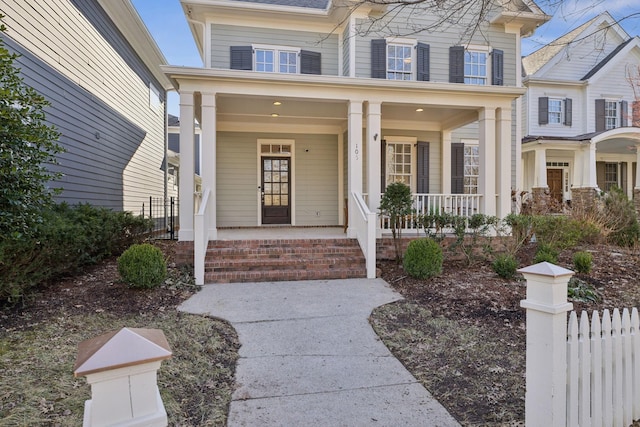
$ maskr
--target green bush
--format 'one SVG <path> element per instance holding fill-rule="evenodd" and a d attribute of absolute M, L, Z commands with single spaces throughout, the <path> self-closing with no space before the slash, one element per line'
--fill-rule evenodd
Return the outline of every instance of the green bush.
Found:
<path fill-rule="evenodd" d="M 587 274 L 591 272 L 592 266 L 592 254 L 588 252 L 581 251 L 574 254 L 573 261 L 574 268 L 577 273 Z"/>
<path fill-rule="evenodd" d="M 552 245 L 543 243 L 538 246 L 533 262 L 535 263 L 546 262 L 557 264 L 558 260 L 558 254 L 559 256 L 558 250 L 553 247 Z"/>
<path fill-rule="evenodd" d="M 612 187 L 607 195 L 605 202 L 605 217 L 607 220 L 607 226 L 612 230 L 608 237 L 608 242 L 621 246 L 632 246 L 637 243 L 640 238 L 640 227 L 636 210 L 633 202 L 629 200 L 622 190 L 616 187 Z"/>
<path fill-rule="evenodd" d="M 533 230 L 538 241 L 543 243 L 548 244 L 560 249 L 570 249 L 583 242 L 592 242 L 596 240 L 601 231 L 595 223 L 563 216 L 544 215 L 534 217 L 533 222 Z"/>
<path fill-rule="evenodd" d="M 118 271 L 124 281 L 134 288 L 152 288 L 161 284 L 166 277 L 167 269 L 165 259 L 161 250 L 150 244 L 146 243 L 133 245 L 122 254 L 118 259 Z"/>
<path fill-rule="evenodd" d="M 151 225 L 150 220 L 137 217 L 127 212 L 113 212 L 104 208 L 94 207 L 87 204 L 72 206 L 63 203 L 41 213 L 42 222 L 37 225 L 30 235 L 12 236 L 0 240 L 0 302 L 16 303 L 28 289 L 63 275 L 74 274 L 81 270 L 84 266 L 93 264 L 107 257 L 118 255 L 132 244 L 144 241 Z"/>
<path fill-rule="evenodd" d="M 513 255 L 509 254 L 501 254 L 497 256 L 492 265 L 495 272 L 501 277 L 507 279 L 512 279 L 515 275 L 518 264 L 516 259 Z"/>
<path fill-rule="evenodd" d="M 426 279 L 438 275 L 442 272 L 443 258 L 442 248 L 433 239 L 425 238 L 411 241 L 408 246 L 403 261 L 403 266 L 406 272 L 412 277 L 420 279 Z"/>

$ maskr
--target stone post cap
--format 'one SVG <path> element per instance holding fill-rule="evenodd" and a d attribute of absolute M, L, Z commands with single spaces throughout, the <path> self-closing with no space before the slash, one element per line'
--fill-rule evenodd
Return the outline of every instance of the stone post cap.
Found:
<path fill-rule="evenodd" d="M 122 328 L 82 342 L 78 346 L 78 353 L 74 367 L 74 373 L 75 377 L 126 367 L 145 364 L 170 358 L 172 353 L 163 331 L 159 329 L 127 328 Z"/>

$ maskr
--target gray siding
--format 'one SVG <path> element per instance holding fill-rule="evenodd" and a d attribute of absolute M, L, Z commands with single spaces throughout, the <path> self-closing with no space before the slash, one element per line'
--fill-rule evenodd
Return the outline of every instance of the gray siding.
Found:
<path fill-rule="evenodd" d="M 465 27 L 464 21 L 461 25 L 442 26 L 431 32 L 424 31 L 405 36 L 430 45 L 430 82 L 449 82 L 449 47 L 455 45 L 487 45 L 504 51 L 504 85 L 515 85 L 516 67 L 520 60 L 516 55 L 515 35 L 506 33 L 498 27 L 483 26 L 480 30 L 476 32 L 470 42 L 462 33 Z M 356 40 L 357 44 L 356 76 L 364 78 L 371 77 L 371 40 L 393 35 L 387 29 L 406 28 L 426 28 L 433 24 L 435 18 L 427 14 L 417 13 L 411 14 L 411 8 L 406 7 L 399 14 L 394 14 L 387 25 L 376 24 L 373 30 L 364 30 L 370 27 L 369 20 L 357 19 L 357 26 L 363 29 L 357 32 Z M 378 31 L 374 30 L 381 27 L 384 29 Z"/>
<path fill-rule="evenodd" d="M 338 34 L 329 35 L 312 32 L 285 30 L 280 30 L 229 25 L 211 24 L 212 45 L 211 58 L 211 68 L 230 69 L 230 46 L 245 46 L 255 44 L 262 44 L 293 47 L 322 53 L 322 74 L 329 75 L 338 75 Z"/>
<path fill-rule="evenodd" d="M 48 122 L 54 125 L 61 134 L 59 142 L 67 152 L 59 154 L 59 165 L 51 169 L 64 173 L 63 178 L 51 185 L 65 189 L 56 199 L 73 204 L 83 202 L 118 210 L 123 210 L 123 178 L 122 173 L 146 135 L 145 131 L 114 110 L 91 94 L 50 67 L 5 35 L 4 40 L 10 50 L 23 55 L 16 61 L 26 84 L 32 87 L 46 98 L 51 104 L 46 111 Z M 163 165 L 159 163 L 148 167 L 159 169 Z"/>
<path fill-rule="evenodd" d="M 350 31 L 349 33 L 350 28 L 348 25 L 345 29 L 343 36 L 342 49 L 343 47 L 343 63 L 342 76 L 349 76 L 350 72 L 350 46 L 352 42 Z"/>

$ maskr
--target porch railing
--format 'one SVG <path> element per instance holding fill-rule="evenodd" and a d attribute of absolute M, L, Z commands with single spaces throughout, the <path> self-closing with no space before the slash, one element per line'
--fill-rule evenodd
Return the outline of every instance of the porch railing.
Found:
<path fill-rule="evenodd" d="M 419 231 L 422 229 L 419 219 L 422 215 L 437 214 L 442 214 L 446 213 L 469 218 L 475 214 L 480 213 L 480 206 L 483 195 L 479 194 L 429 194 L 413 194 L 413 214 L 403 222 L 403 230 L 412 231 L 410 230 Z M 389 218 L 383 216 L 381 225 L 383 230 L 390 229 L 390 225 Z"/>
<path fill-rule="evenodd" d="M 352 216 L 353 226 L 358 241 L 366 260 L 366 264 L 367 278 L 376 278 L 376 213 L 370 211 L 361 194 L 353 192 L 352 195 L 356 209 L 356 213 Z"/>
<path fill-rule="evenodd" d="M 206 189 L 203 194 L 197 213 L 194 217 L 194 272 L 195 280 L 197 285 L 203 285 L 205 277 L 205 260 L 207 248 L 209 240 L 209 211 L 211 203 L 210 202 L 210 189 Z"/>

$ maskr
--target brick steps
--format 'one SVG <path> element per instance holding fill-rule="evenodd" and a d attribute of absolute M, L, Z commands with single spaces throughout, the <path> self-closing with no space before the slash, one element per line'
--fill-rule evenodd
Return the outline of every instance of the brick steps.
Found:
<path fill-rule="evenodd" d="M 357 278 L 366 277 L 365 260 L 356 239 L 346 239 L 271 240 L 213 241 L 209 243 L 205 264 L 205 283 L 247 282 L 326 279 Z"/>

